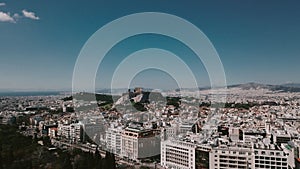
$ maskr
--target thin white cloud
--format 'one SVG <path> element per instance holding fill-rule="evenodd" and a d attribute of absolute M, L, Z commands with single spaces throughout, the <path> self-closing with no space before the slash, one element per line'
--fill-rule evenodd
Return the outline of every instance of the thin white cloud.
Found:
<path fill-rule="evenodd" d="M 0 11 L 0 22 L 6 22 L 15 23 L 20 19 L 25 18 L 29 18 L 34 20 L 38 20 L 40 19 L 34 12 L 28 11 L 25 9 L 23 11 L 22 9 L 22 14 L 14 13 L 15 14 L 10 14 L 10 12 L 6 12 Z M 2 2 L 0 2 L 0 7 L 2 6 L 6 6 L 6 3 Z"/>
<path fill-rule="evenodd" d="M 24 9 L 23 11 L 22 9 L 22 12 L 25 18 L 26 17 L 34 20 L 38 20 L 41 19 L 37 16 L 36 16 L 34 12 L 30 12 Z"/>
<path fill-rule="evenodd" d="M 15 22 L 14 18 L 10 16 L 10 13 L 7 13 L 0 11 L 0 22 L 8 22 L 15 23 Z"/>
<path fill-rule="evenodd" d="M 13 18 L 20 18 L 20 15 L 17 13 L 16 12 L 13 16 Z"/>

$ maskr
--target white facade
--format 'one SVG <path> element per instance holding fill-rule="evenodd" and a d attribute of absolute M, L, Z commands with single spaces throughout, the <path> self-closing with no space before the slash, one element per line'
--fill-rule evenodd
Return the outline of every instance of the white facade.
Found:
<path fill-rule="evenodd" d="M 82 137 L 83 133 L 82 128 L 82 124 L 78 123 L 73 123 L 71 124 L 59 124 L 58 127 L 58 131 L 57 135 L 61 137 L 62 138 L 66 139 L 71 142 L 73 143 L 80 142 L 82 141 Z"/>
<path fill-rule="evenodd" d="M 225 146 L 227 147 L 220 147 L 212 149 L 210 153 L 210 169 L 230 169 L 235 168 L 254 169 L 252 166 L 252 157 L 253 159 L 251 148 L 245 147 L 239 147 L 237 146 L 233 147 L 229 147 Z"/>
<path fill-rule="evenodd" d="M 181 169 L 195 169 L 195 154 L 196 146 L 195 144 L 183 141 L 175 140 L 167 140 L 161 142 L 161 166 L 168 168 Z"/>
<path fill-rule="evenodd" d="M 285 154 L 285 155 L 289 156 L 287 157 L 288 159 L 288 166 L 294 168 L 295 168 L 295 149 L 288 144 L 281 144 L 281 147 Z"/>
<path fill-rule="evenodd" d="M 285 153 L 282 149 L 274 148 L 272 144 L 271 149 L 264 147 L 256 145 L 255 144 L 254 153 L 254 157 L 255 155 L 254 161 L 254 165 L 255 169 L 273 168 L 287 169 L 288 169 L 288 155 L 289 154 Z"/>
<path fill-rule="evenodd" d="M 243 169 L 241 168 L 248 169 L 263 169 L 267 168 L 274 169 L 288 169 L 289 164 L 292 168 L 294 166 L 294 162 L 292 156 L 288 151 L 276 146 L 271 144 L 267 146 L 260 144 L 255 144 L 251 146 L 246 146 L 242 144 L 233 146 L 222 145 L 218 147 L 212 149 L 209 156 L 210 169 L 229 169 L 238 168 Z"/>
<path fill-rule="evenodd" d="M 117 154 L 121 154 L 121 146 L 122 142 L 121 140 L 122 130 L 123 129 L 119 128 L 110 127 L 106 132 L 106 144 L 107 150 L 111 152 L 112 153 Z"/>

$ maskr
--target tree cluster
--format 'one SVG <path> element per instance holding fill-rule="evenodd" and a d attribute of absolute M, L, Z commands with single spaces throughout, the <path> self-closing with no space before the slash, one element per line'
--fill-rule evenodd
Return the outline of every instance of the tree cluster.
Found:
<path fill-rule="evenodd" d="M 116 169 L 115 155 L 107 152 L 103 159 L 97 148 L 95 152 L 84 152 L 78 149 L 75 149 L 72 151 L 58 149 L 54 150 L 49 150 L 47 146 L 52 146 L 48 137 L 44 137 L 42 140 L 46 145 L 44 146 L 38 145 L 35 139 L 21 135 L 18 131 L 16 127 L 12 126 L 4 125 L 0 125 L 0 169 L 38 169 L 42 168 L 73 169 Z"/>

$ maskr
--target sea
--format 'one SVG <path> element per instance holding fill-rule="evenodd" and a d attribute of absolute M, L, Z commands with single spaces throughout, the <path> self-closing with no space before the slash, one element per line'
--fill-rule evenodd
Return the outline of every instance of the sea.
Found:
<path fill-rule="evenodd" d="M 0 92 L 0 97 L 9 96 L 46 96 L 57 95 L 61 95 L 65 92 L 57 91 L 3 91 L 5 92 Z"/>

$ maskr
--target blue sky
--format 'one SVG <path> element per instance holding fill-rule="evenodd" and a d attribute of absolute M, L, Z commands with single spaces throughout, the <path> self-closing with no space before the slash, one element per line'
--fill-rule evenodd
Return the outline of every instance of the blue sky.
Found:
<path fill-rule="evenodd" d="M 141 12 L 163 12 L 176 15 L 189 21 L 202 30 L 214 45 L 223 64 L 228 84 L 255 82 L 274 84 L 280 84 L 288 82 L 300 83 L 300 2 L 295 0 L 281 1 L 277 0 L 269 1 L 242 1 L 236 0 L 203 2 L 197 0 L 188 2 L 175 0 L 171 1 L 163 0 L 142 1 L 138 0 L 107 1 L 84 1 L 75 0 L 71 1 L 63 0 L 58 1 L 48 0 L 41 1 L 31 0 L 0 0 L 0 74 L 1 80 L 0 89 L 42 90 L 47 89 L 70 89 L 72 85 L 72 74 L 77 57 L 81 49 L 90 36 L 101 27 L 113 20 L 126 15 Z M 141 35 L 129 38 L 116 45 L 108 54 L 100 68 L 97 77 L 97 88 L 107 87 L 109 79 L 118 63 L 127 55 L 137 50 L 148 47 L 157 47 L 170 50 L 177 54 L 185 60 L 193 71 L 200 85 L 209 85 L 207 74 L 201 62 L 191 58 L 195 57 L 184 44 L 172 39 L 163 36 L 153 35 Z M 155 70 L 142 71 L 132 82 L 132 85 L 145 85 L 154 82 L 152 86 L 164 88 L 176 85 L 174 79 L 163 72 Z"/>

